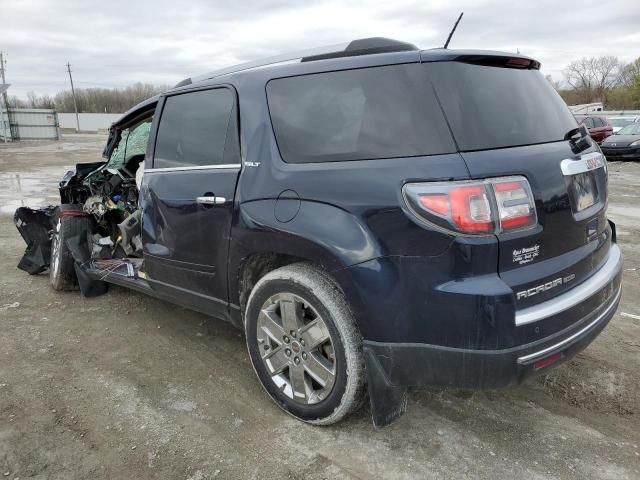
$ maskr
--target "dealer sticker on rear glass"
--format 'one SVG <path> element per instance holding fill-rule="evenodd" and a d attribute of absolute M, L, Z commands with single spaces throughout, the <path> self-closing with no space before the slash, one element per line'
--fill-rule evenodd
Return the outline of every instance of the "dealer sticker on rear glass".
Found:
<path fill-rule="evenodd" d="M 537 244 L 530 247 L 526 247 L 519 249 L 513 249 L 513 263 L 521 265 L 527 264 L 533 261 L 537 257 L 539 256 L 540 246 Z"/>

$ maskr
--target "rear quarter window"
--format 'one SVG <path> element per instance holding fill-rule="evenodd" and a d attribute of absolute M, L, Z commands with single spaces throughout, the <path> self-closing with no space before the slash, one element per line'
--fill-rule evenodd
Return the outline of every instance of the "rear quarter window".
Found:
<path fill-rule="evenodd" d="M 276 79 L 267 84 L 268 103 L 276 140 L 283 160 L 289 163 L 306 163 L 420 156 L 455 152 L 456 148 L 436 99 L 419 64 L 407 64 L 331 72 Z"/>

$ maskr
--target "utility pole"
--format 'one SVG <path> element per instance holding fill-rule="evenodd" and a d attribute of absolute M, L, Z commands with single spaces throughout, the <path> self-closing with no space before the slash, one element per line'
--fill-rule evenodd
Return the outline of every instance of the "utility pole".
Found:
<path fill-rule="evenodd" d="M 5 77 L 5 68 L 6 62 L 4 59 L 2 50 L 0 51 L 0 72 L 2 80 L 2 84 L 6 84 Z M 3 98 L 7 116 L 7 122 L 9 122 L 9 133 L 10 131 L 10 123 L 8 97 L 5 89 L 3 92 Z M 5 122 L 4 117 L 0 109 L 0 123 L 2 123 L 3 131 L 4 142 L 7 143 L 7 131 Z"/>
<path fill-rule="evenodd" d="M 78 133 L 80 129 L 78 111 L 76 99 L 74 87 L 72 78 L 70 65 L 69 62 L 66 64 L 70 80 L 74 105 L 76 120 L 77 125 L 76 132 L 77 133 Z"/>

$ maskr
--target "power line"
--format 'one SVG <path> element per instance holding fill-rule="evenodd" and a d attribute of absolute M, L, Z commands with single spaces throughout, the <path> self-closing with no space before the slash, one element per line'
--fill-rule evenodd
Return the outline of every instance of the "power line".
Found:
<path fill-rule="evenodd" d="M 75 93 L 73 81 L 71 73 L 70 63 L 69 62 L 66 64 L 70 80 L 73 100 L 75 112 L 77 126 L 76 130 L 76 134 L 80 130 L 79 121 L 78 111 Z"/>

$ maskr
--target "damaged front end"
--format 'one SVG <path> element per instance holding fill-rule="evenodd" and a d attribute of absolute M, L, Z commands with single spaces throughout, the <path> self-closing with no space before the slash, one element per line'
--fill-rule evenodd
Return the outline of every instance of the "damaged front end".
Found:
<path fill-rule="evenodd" d="M 136 273 L 142 267 L 141 211 L 138 205 L 139 187 L 144 169 L 144 159 L 157 98 L 145 102 L 124 115 L 122 119 L 110 128 L 108 141 L 103 154 L 107 161 L 76 164 L 75 170 L 67 172 L 59 183 L 61 205 L 38 208 L 21 207 L 17 209 L 14 216 L 14 223 L 27 245 L 26 251 L 18 264 L 19 268 L 31 274 L 38 274 L 50 269 L 52 276 L 59 275 L 57 256 L 64 254 L 73 257 L 74 265 L 62 265 L 67 269 L 65 273 L 73 277 L 73 284 L 65 281 L 65 287 L 79 288 L 83 294 L 90 297 L 107 290 L 89 279 L 88 271 L 114 271 L 120 268 L 127 274 Z M 73 228 L 61 228 L 61 223 L 75 223 Z M 63 248 L 62 253 L 55 248 Z"/>

